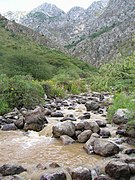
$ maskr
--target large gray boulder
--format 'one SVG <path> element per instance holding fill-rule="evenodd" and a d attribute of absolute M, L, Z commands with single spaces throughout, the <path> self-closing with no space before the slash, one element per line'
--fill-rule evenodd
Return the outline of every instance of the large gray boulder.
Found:
<path fill-rule="evenodd" d="M 105 157 L 111 156 L 116 154 L 119 153 L 119 147 L 114 143 L 104 139 L 98 138 L 99 139 L 95 139 L 93 147 L 94 151 L 94 153 Z"/>
<path fill-rule="evenodd" d="M 48 122 L 45 116 L 45 112 L 44 108 L 37 107 L 37 108 L 33 110 L 28 112 L 25 114 L 24 113 L 25 118 L 24 122 L 25 120 L 24 128 L 22 128 L 26 131 L 31 130 L 37 131 L 37 132 L 42 130 L 45 124 L 49 123 Z"/>
<path fill-rule="evenodd" d="M 78 138 L 78 142 L 83 143 L 84 143 L 89 139 L 92 134 L 92 131 L 90 130 L 86 130 L 84 131 L 80 134 L 79 134 L 77 138 Z"/>
<path fill-rule="evenodd" d="M 112 178 L 116 180 L 129 180 L 130 178 L 130 170 L 128 164 L 119 160 L 113 160 L 111 161 L 106 165 L 105 170 L 106 174 L 107 174 Z"/>
<path fill-rule="evenodd" d="M 113 117 L 113 123 L 118 124 L 126 124 L 127 123 L 129 118 L 128 117 L 129 111 L 126 109 L 118 109 L 115 113 Z"/>
<path fill-rule="evenodd" d="M 67 135 L 71 137 L 75 134 L 75 127 L 74 123 L 70 122 L 63 122 L 59 123 L 53 126 L 53 128 L 52 132 L 54 137 L 58 138 L 63 135 Z"/>

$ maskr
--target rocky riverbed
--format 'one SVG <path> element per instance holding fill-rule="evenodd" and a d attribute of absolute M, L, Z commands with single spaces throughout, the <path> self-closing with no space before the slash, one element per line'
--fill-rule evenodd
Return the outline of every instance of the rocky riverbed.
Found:
<path fill-rule="evenodd" d="M 107 93 L 102 94 L 98 93 L 89 93 L 91 94 L 86 94 L 74 96 L 64 99 L 56 99 L 46 100 L 44 107 L 37 107 L 33 110 L 28 110 L 24 108 L 20 110 L 14 109 L 14 111 L 0 117 L 0 124 L 1 128 L 0 133 L 0 179 L 7 180 L 25 180 L 29 179 L 34 180 L 71 180 L 69 179 L 78 180 L 131 180 L 135 180 L 135 150 L 133 145 L 128 145 L 129 137 L 123 133 L 124 131 L 121 127 L 122 122 L 118 123 L 120 121 L 126 121 L 125 115 L 119 112 L 115 115 L 114 120 L 115 124 L 108 124 L 106 116 L 108 107 L 112 102 L 112 97 Z M 132 140 L 135 138 L 129 138 Z"/>

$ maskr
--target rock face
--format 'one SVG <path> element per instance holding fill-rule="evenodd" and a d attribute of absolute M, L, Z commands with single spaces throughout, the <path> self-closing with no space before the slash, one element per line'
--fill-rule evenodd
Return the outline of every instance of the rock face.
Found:
<path fill-rule="evenodd" d="M 61 122 L 63 123 L 59 123 L 53 126 L 53 136 L 57 138 L 61 136 L 62 135 L 67 135 L 71 137 L 75 134 L 75 125 L 71 122 Z"/>
<path fill-rule="evenodd" d="M 105 168 L 105 172 L 112 178 L 116 179 L 117 180 L 129 180 L 130 178 L 130 171 L 129 167 L 127 163 L 123 162 L 117 160 L 117 161 L 115 160 L 111 160 L 113 161 L 109 162 Z"/>
<path fill-rule="evenodd" d="M 99 65 L 111 59 L 118 57 L 120 53 L 125 54 L 129 54 L 133 52 L 134 48 L 134 43 L 132 39 L 133 35 L 135 32 L 134 24 L 135 25 L 134 19 L 135 13 L 134 5 L 134 1 L 124 0 L 102 0 L 100 1 L 95 1 L 86 9 L 79 7 L 73 7 L 70 11 L 66 13 L 61 10 L 54 5 L 45 3 L 38 7 L 33 10 L 21 19 L 20 23 L 37 31 L 43 34 L 57 44 L 56 48 L 59 48 L 65 52 L 69 53 L 95 65 Z M 120 47 L 123 49 L 119 52 Z"/>
<path fill-rule="evenodd" d="M 119 147 L 115 144 L 109 141 L 102 139 L 97 139 L 94 141 L 93 150 L 94 148 L 94 153 L 97 154 L 98 154 L 105 157 L 111 156 L 118 153 L 119 151 Z"/>

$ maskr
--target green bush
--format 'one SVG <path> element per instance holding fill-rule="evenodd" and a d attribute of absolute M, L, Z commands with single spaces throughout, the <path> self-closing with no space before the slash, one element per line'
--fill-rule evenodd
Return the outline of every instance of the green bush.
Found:
<path fill-rule="evenodd" d="M 108 115 L 108 119 L 111 123 L 112 118 L 116 111 L 120 108 L 123 108 L 121 109 L 125 108 L 129 110 L 130 114 L 128 114 L 130 121 L 134 121 L 134 125 L 135 123 L 135 118 L 134 120 L 135 116 L 135 95 L 134 91 L 133 93 L 129 95 L 123 92 L 119 93 L 115 95 L 113 105 L 109 107 L 107 117 Z"/>
<path fill-rule="evenodd" d="M 39 82 L 35 81 L 29 76 L 15 76 L 11 78 L 9 78 L 5 75 L 0 75 L 0 103 L 1 101 L 0 109 L 0 113 L 2 114 L 10 109 L 15 108 L 13 107 L 21 108 L 23 107 L 30 108 L 34 107 L 39 104 L 42 103 L 43 99 L 42 99 L 44 95 L 44 91 L 42 87 Z"/>

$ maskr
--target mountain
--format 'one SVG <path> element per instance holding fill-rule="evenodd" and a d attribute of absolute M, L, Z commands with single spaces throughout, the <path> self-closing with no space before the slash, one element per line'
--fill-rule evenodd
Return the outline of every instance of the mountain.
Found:
<path fill-rule="evenodd" d="M 87 9 L 79 7 L 74 7 L 66 13 L 60 9 L 56 6 L 51 4 L 45 3 L 38 7 L 34 9 L 24 17 L 20 19 L 20 23 L 42 34 L 56 45 L 55 47 L 60 49 L 68 54 L 70 54 L 83 60 L 98 66 L 103 63 L 105 63 L 117 57 L 121 56 L 122 53 L 129 55 L 134 51 L 134 44 L 133 37 L 135 33 L 135 4 L 134 0 L 129 1 L 127 0 L 102 0 L 93 2 Z"/>
<path fill-rule="evenodd" d="M 21 18 L 22 18 L 28 13 L 24 11 L 18 11 L 12 12 L 14 11 L 9 11 L 7 12 L 2 14 L 3 16 L 12 21 L 14 20 L 15 21 L 18 23 L 20 22 Z"/>

